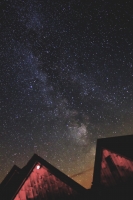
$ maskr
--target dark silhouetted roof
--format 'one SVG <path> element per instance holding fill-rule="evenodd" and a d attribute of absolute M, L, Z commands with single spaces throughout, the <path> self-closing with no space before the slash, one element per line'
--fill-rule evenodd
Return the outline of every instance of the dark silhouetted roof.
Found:
<path fill-rule="evenodd" d="M 58 193 L 63 191 L 64 195 L 67 195 L 67 193 L 71 193 L 69 194 L 71 197 L 73 192 L 75 196 L 77 194 L 80 198 L 82 195 L 83 199 L 87 195 L 88 191 L 80 185 L 74 181 L 66 175 L 37 155 L 35 153 L 32 158 L 29 161 L 26 166 L 21 169 L 20 169 L 16 166 L 13 167 L 9 173 L 5 178 L 1 184 L 1 195 L 3 198 L 3 200 L 21 200 L 20 196 L 25 195 L 34 196 L 38 192 L 39 196 L 42 191 L 40 190 L 47 190 L 47 195 L 48 197 L 48 193 L 56 192 L 54 191 L 55 186 L 54 184 L 58 185 Z M 35 172 L 37 166 L 41 167 L 40 172 L 43 174 L 39 174 L 38 171 Z M 28 194 L 23 194 L 26 193 L 27 189 L 31 193 L 31 188 L 33 189 L 32 194 L 27 193 Z M 39 176 L 35 180 L 35 175 Z M 47 172 L 48 173 L 44 174 L 46 170 Z M 48 185 L 52 184 L 51 185 L 53 186 L 46 186 Z M 18 197 L 16 195 L 19 193 Z M 38 189 L 38 187 L 41 188 L 41 189 Z M 23 188 L 23 187 L 23 186 L 27 188 Z M 25 185 L 26 180 L 27 182 Z M 28 183 L 29 180 L 30 183 Z M 49 189 L 52 188 L 54 189 Z"/>
<path fill-rule="evenodd" d="M 129 185 L 133 184 L 133 135 L 126 135 L 128 136 L 123 136 L 107 138 L 99 139 L 98 138 L 97 143 L 96 152 L 94 169 L 93 180 L 92 189 L 100 190 L 110 188 L 116 188 L 121 187 L 121 191 L 126 185 L 130 186 Z M 109 190 L 112 191 L 112 190 L 113 189 Z"/>

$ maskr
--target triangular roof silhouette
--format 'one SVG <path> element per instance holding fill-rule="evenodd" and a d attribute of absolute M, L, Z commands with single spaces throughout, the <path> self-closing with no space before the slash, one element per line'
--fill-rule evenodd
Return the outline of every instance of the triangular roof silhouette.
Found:
<path fill-rule="evenodd" d="M 87 190 L 73 180 L 53 166 L 36 154 L 34 154 L 32 158 L 29 161 L 26 166 L 21 169 L 20 169 L 16 166 L 13 167 L 9 173 L 2 182 L 1 185 L 1 189 L 3 200 L 17 200 L 26 199 L 26 195 L 30 197 L 27 198 L 32 199 L 37 198 L 38 195 L 43 196 L 45 196 L 44 200 L 45 199 L 53 199 L 52 195 L 56 196 L 56 192 L 58 193 L 57 198 L 58 199 L 62 197 L 67 199 L 67 195 L 68 195 L 68 199 L 77 199 L 77 197 L 84 199 L 84 195 L 85 197 L 89 191 Z M 48 188 L 51 183 L 53 189 Z M 45 191 L 47 191 L 47 194 L 45 194 Z M 57 187 L 56 189 L 54 188 Z M 52 190 L 54 191 L 49 191 Z"/>
<path fill-rule="evenodd" d="M 34 154 L 25 167 L 21 169 L 15 165 L 5 178 L 0 185 L 0 199 L 3 200 L 53 200 L 74 200 L 97 199 L 119 199 L 132 199 L 133 195 L 132 189 L 133 181 L 133 135 L 128 135 L 126 136 L 122 136 L 107 138 L 98 139 L 97 142 L 95 161 L 94 168 L 93 181 L 92 188 L 88 190 L 84 188 L 69 177 L 53 166 L 36 154 Z M 120 182 L 124 184 L 119 185 L 115 185 Z M 109 189 L 105 186 L 109 185 Z M 126 179 L 129 182 L 125 182 Z"/>

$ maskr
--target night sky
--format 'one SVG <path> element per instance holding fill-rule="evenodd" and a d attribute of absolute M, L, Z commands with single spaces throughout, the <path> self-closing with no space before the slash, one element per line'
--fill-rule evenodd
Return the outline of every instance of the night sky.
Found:
<path fill-rule="evenodd" d="M 93 170 L 96 143 L 97 138 L 133 134 L 133 27 L 133 10 L 132 1 L 110 0 L 50 0 L 4 0 L 0 6 L 0 19 L 1 23 L 0 34 L 0 120 L 0 183 L 14 164 L 22 168 L 28 161 L 35 152 L 43 158 L 66 174 L 71 176 L 85 187 L 89 189 Z"/>

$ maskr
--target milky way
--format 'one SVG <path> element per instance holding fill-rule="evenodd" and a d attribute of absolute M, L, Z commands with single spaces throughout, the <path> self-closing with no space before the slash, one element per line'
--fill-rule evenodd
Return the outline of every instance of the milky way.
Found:
<path fill-rule="evenodd" d="M 24 1 L 19 0 L 15 1 L 10 0 L 1 2 L 1 17 L 0 47 L 1 51 L 0 55 L 1 59 L 0 76 L 0 109 L 1 113 L 0 136 L 0 180 L 2 180 L 14 164 L 23 167 L 28 161 L 34 153 L 36 153 L 65 173 L 86 187 L 90 187 L 91 178 L 93 173 L 93 168 L 96 142 L 97 138 L 114 136 L 132 134 L 133 126 L 132 124 L 133 116 L 133 16 L 132 1 L 110 1 L 90 1 L 74 0 L 66 1 L 32 0 Z"/>

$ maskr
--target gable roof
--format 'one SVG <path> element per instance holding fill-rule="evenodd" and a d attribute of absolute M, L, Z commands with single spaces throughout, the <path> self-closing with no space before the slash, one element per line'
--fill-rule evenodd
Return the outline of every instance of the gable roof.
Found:
<path fill-rule="evenodd" d="M 66 175 L 53 166 L 36 154 L 34 154 L 32 158 L 29 161 L 26 166 L 21 169 L 20 169 L 16 166 L 13 167 L 9 173 L 5 178 L 1 184 L 1 196 L 3 196 L 3 200 L 13 200 L 19 191 L 22 187 L 26 180 L 27 180 L 31 173 L 34 169 L 37 164 L 38 164 L 48 169 L 51 174 L 52 174 L 65 184 L 72 188 L 72 189 L 80 194 L 85 195 L 87 195 L 88 191 L 80 185 Z M 15 177 L 14 175 L 15 172 Z M 13 182 L 13 186 L 12 184 Z M 14 177 L 16 178 L 13 178 Z"/>
<path fill-rule="evenodd" d="M 129 135 L 125 136 L 121 136 L 106 138 L 98 139 L 97 141 L 96 152 L 94 168 L 93 179 L 92 188 L 94 188 L 99 187 L 100 183 L 100 179 L 101 165 L 102 159 L 103 149 L 106 149 L 110 151 L 118 154 L 128 159 L 133 160 L 133 135 Z"/>
<path fill-rule="evenodd" d="M 14 165 L 3 181 L 1 182 L 0 187 L 3 188 L 7 186 L 11 180 L 12 179 L 13 179 L 19 174 L 21 170 L 18 166 Z"/>

